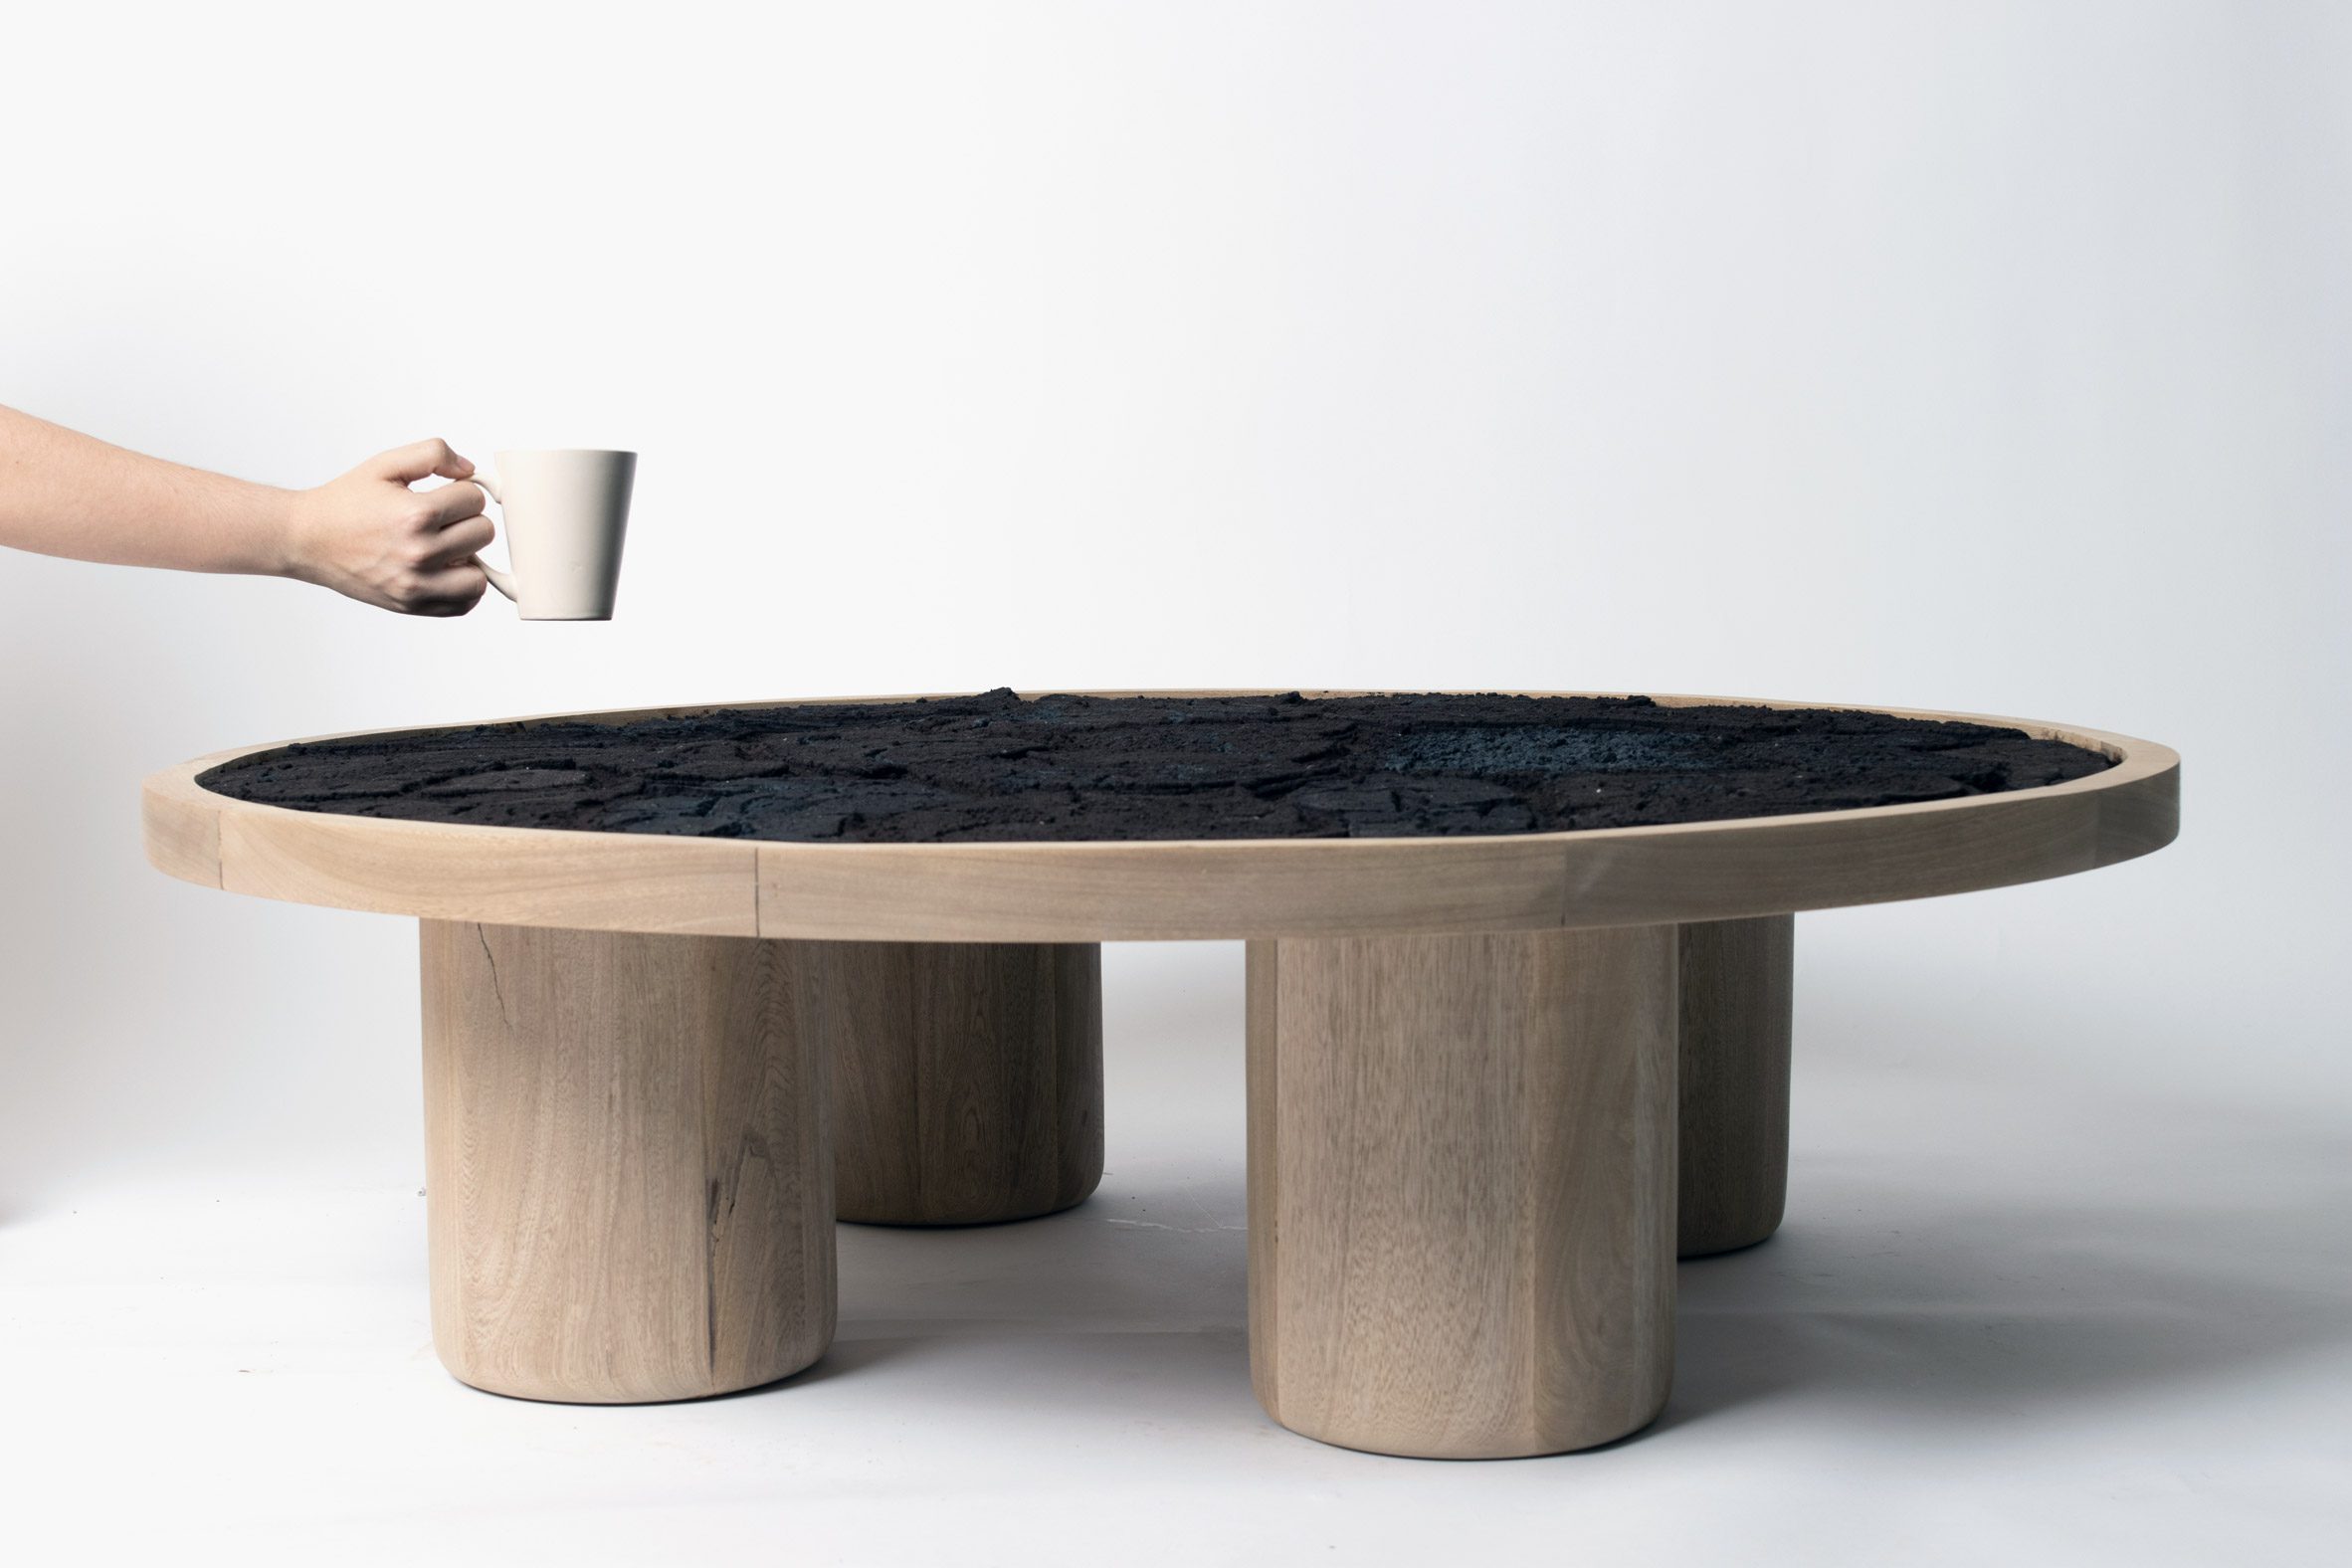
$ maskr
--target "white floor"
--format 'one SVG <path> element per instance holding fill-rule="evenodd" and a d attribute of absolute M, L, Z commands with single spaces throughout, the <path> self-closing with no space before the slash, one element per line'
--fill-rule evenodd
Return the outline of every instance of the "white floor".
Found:
<path fill-rule="evenodd" d="M 420 1193 L 277 1173 L 208 1182 L 129 1180 L 0 1218 L 0 1517 L 27 1565 L 147 1555 L 256 1562 L 683 1562 L 1050 1564 L 1388 1562 L 2335 1563 L 2352 1520 L 2352 1272 L 2346 1264 L 2352 1161 L 2333 1106 L 2263 1110 L 2156 1086 L 2116 1063 L 2070 1074 L 2047 1059 L 2069 1020 L 2022 1016 L 1998 1040 L 1976 1038 L 1993 1003 L 1979 996 L 1953 1022 L 1902 1000 L 1823 994 L 1805 981 L 1791 1220 L 1767 1247 L 1681 1268 L 1678 1380 L 1665 1419 L 1637 1439 L 1578 1457 L 1468 1466 L 1391 1460 L 1333 1450 L 1282 1432 L 1261 1414 L 1247 1383 L 1239 1057 L 1223 1001 L 1165 1026 L 1197 1032 L 1199 1049 L 1114 1058 L 1110 1172 L 1094 1201 L 1028 1225 L 935 1234 L 843 1228 L 840 1339 L 816 1369 L 782 1386 L 701 1404 L 627 1409 L 541 1406 L 473 1393 L 441 1372 L 428 1343 Z"/>

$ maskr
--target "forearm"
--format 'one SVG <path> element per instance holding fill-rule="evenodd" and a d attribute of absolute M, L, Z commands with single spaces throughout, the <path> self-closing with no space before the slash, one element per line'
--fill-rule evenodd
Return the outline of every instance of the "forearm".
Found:
<path fill-rule="evenodd" d="M 146 457 L 0 406 L 0 545 L 90 561 L 195 571 L 280 575 L 292 570 L 291 537 L 295 493 Z"/>

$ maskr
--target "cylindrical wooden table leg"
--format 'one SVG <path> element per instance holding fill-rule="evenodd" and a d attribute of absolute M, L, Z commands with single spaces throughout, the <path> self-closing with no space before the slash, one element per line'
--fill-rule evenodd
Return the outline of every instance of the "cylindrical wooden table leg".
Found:
<path fill-rule="evenodd" d="M 1772 1236 L 1784 1213 L 1787 1176 L 1792 1020 L 1793 914 L 1680 925 L 1679 1114 L 1680 1118 L 1678 1254 L 1685 1259 L 1749 1247 Z"/>
<path fill-rule="evenodd" d="M 1089 945 L 806 942 L 792 942 L 805 984 L 804 1019 L 831 1062 L 838 1217 L 846 1221 L 896 1225 L 957 1225 L 1026 1219 L 1071 1207 L 1091 1194 L 1102 1176 L 1103 1142 L 1099 946 Z"/>
<path fill-rule="evenodd" d="M 832 1340 L 836 1308 L 832 1163 L 823 1104 L 823 1062 L 796 1026 L 796 979 L 787 945 L 747 938 L 629 934 L 424 920 L 422 938 L 428 1198 L 435 1344 L 446 1366 L 465 1383 L 528 1399 L 608 1403 L 691 1399 L 765 1383 L 809 1366 Z"/>
<path fill-rule="evenodd" d="M 1485 1459 L 1554 1453 L 1606 1443 L 1647 1425 L 1664 1404 L 1671 1371 L 1674 1231 L 1675 927 L 1251 942 L 1248 973 L 1250 1332 L 1254 1386 L 1270 1415 L 1296 1432 L 1342 1446 L 1404 1456 Z"/>

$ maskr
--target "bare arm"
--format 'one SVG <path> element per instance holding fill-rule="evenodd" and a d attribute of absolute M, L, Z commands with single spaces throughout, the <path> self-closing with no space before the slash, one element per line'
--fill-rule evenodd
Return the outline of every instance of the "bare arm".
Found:
<path fill-rule="evenodd" d="M 479 486 L 460 483 L 419 494 L 408 486 L 431 475 L 466 481 L 474 466 L 437 439 L 386 452 L 326 485 L 303 490 L 279 490 L 149 458 L 0 406 L 0 545 L 83 560 L 193 571 L 285 576 L 316 584 L 385 609 L 427 615 L 462 615 L 479 600 L 488 584 L 475 554 L 494 536 Z"/>

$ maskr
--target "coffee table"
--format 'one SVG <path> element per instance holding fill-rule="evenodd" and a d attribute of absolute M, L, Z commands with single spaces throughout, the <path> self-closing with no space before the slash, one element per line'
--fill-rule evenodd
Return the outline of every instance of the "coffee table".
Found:
<path fill-rule="evenodd" d="M 2064 783 L 1915 803 L 1642 827 L 1443 837 L 950 843 L 800 843 L 392 820 L 253 803 L 199 785 L 199 774 L 273 747 L 227 750 L 154 775 L 143 788 L 145 847 L 158 869 L 209 887 L 420 919 L 433 1331 L 444 1364 L 471 1386 L 529 1399 L 613 1403 L 696 1398 L 782 1379 L 822 1355 L 835 1329 L 835 1220 L 935 1226 L 1026 1219 L 1083 1201 L 1102 1173 L 1101 941 L 1247 940 L 1249 1315 L 1253 1383 L 1269 1414 L 1310 1438 L 1390 1455 L 1467 1458 L 1562 1453 L 1629 1435 L 1659 1413 L 1671 1377 L 1674 1260 L 1758 1243 L 1780 1224 L 1785 1190 L 1793 913 L 2062 877 L 2151 853 L 2176 835 L 2179 758 L 2160 744 L 2071 726 L 1905 709 L 1842 710 L 2002 725 L 2103 754 L 2110 767 Z M 603 725 L 700 708 L 553 716 Z M 1665 706 L 1749 700 L 1657 696 Z"/>

